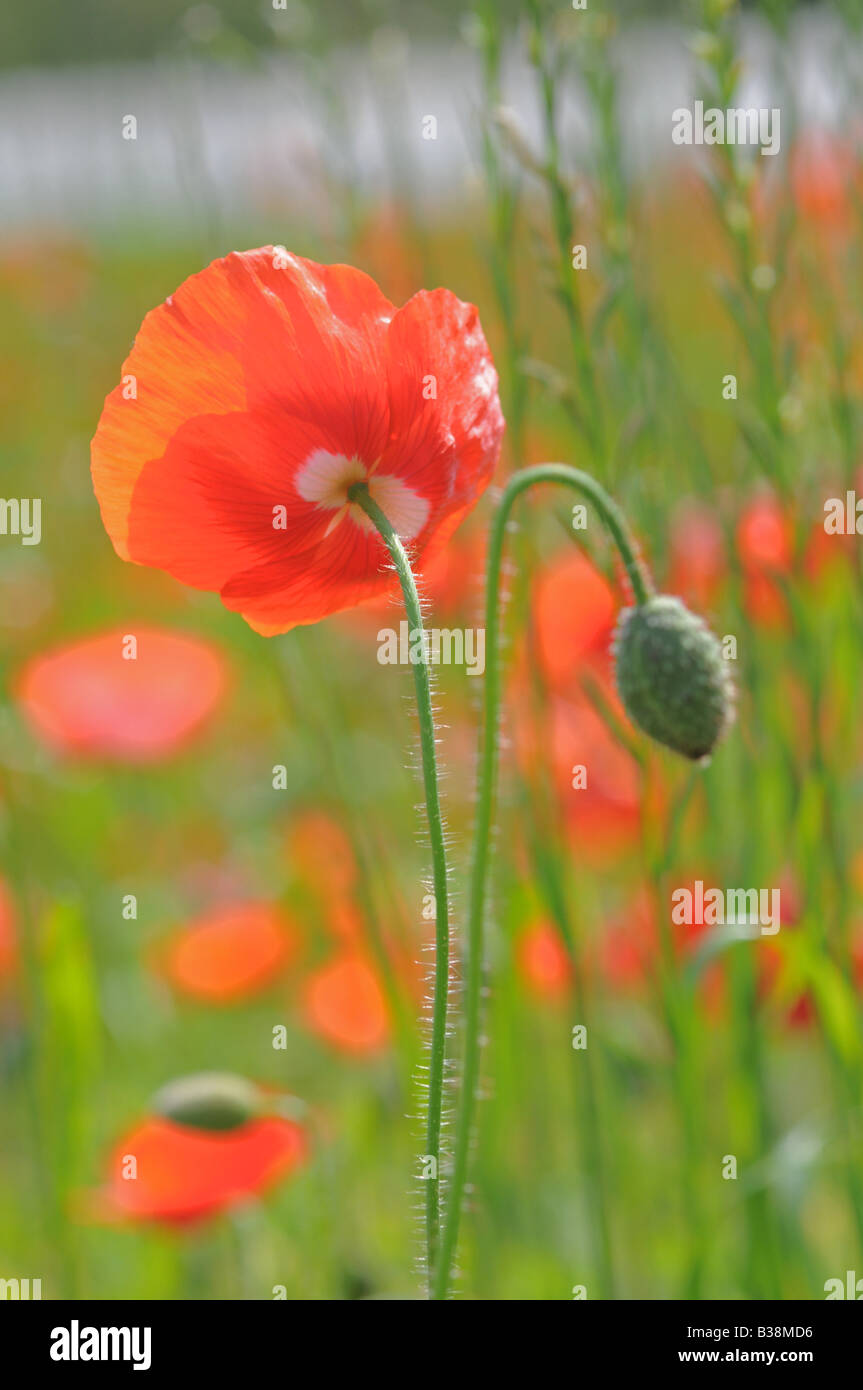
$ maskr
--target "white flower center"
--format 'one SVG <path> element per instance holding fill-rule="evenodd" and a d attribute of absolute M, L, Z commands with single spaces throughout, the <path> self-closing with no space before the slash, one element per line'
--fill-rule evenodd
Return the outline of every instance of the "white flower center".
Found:
<path fill-rule="evenodd" d="M 295 480 L 296 490 L 302 499 L 334 513 L 325 534 L 329 536 L 346 517 L 366 530 L 375 531 L 374 524 L 359 505 L 349 499 L 348 490 L 356 482 L 366 482 L 371 496 L 387 517 L 396 532 L 401 538 L 410 540 L 417 536 L 426 524 L 430 510 L 428 501 L 409 487 L 396 475 L 376 475 L 373 470 L 369 474 L 361 460 L 319 449 L 314 451 L 298 470 Z"/>

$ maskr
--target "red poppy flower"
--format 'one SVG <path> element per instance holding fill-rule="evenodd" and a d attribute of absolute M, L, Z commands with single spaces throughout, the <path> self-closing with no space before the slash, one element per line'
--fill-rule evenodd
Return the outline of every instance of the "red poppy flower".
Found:
<path fill-rule="evenodd" d="M 580 550 L 573 548 L 561 554 L 541 575 L 536 585 L 533 610 L 542 665 L 550 686 L 557 690 L 571 689 L 582 661 L 600 659 L 600 666 L 606 666 L 617 608 L 614 592 L 604 577 Z"/>
<path fill-rule="evenodd" d="M 596 958 L 601 971 L 615 992 L 638 993 L 644 988 L 658 968 L 662 955 L 661 931 L 654 900 L 646 891 L 640 890 L 633 895 L 623 910 L 602 926 L 596 945 Z M 695 953 L 708 927 L 701 921 L 678 923 L 673 920 L 671 899 L 667 905 L 671 946 L 680 967 Z M 716 1017 L 723 1006 L 723 982 L 721 966 L 714 962 L 704 967 L 700 980 L 700 995 L 705 1008 L 712 1017 Z M 686 888 L 691 894 L 694 890 L 695 879 L 674 884 L 676 888 Z"/>
<path fill-rule="evenodd" d="M 570 701 L 554 696 L 545 715 L 533 720 L 524 715 L 514 724 L 518 758 L 528 776 L 537 761 L 550 764 L 559 805 L 575 843 L 604 858 L 610 858 L 637 838 L 640 825 L 642 792 L 638 766 L 628 750 L 614 738 L 605 722 L 586 700 Z M 609 703 L 615 704 L 614 696 L 608 690 Z"/>
<path fill-rule="evenodd" d="M 156 629 L 138 627 L 133 633 L 111 632 L 58 648 L 33 658 L 17 678 L 16 693 L 21 709 L 38 734 L 56 749 L 67 754 L 120 761 L 147 762 L 172 754 L 192 736 L 218 703 L 225 686 L 224 664 L 216 649 L 196 639 Z M 134 658 L 128 638 L 135 636 Z"/>
<path fill-rule="evenodd" d="M 654 908 L 649 895 L 643 891 L 636 894 L 623 911 L 602 926 L 596 945 L 597 958 L 602 972 L 616 991 L 638 991 L 648 978 L 653 964 L 658 958 L 659 946 Z"/>
<path fill-rule="evenodd" d="M 671 529 L 668 590 L 682 597 L 691 605 L 702 610 L 711 608 L 727 570 L 722 529 L 713 512 L 702 504 L 689 501 L 677 510 Z"/>
<path fill-rule="evenodd" d="M 737 541 L 745 579 L 745 602 L 747 610 L 754 622 L 769 626 L 781 624 L 786 616 L 786 602 L 778 578 L 790 572 L 793 555 L 793 530 L 790 520 L 774 498 L 766 494 L 751 502 L 741 516 L 737 530 Z"/>
<path fill-rule="evenodd" d="M 348 949 L 327 962 L 306 980 L 305 1009 L 308 1023 L 312 1031 L 341 1050 L 357 1054 L 375 1053 L 387 1044 L 390 1032 L 387 1006 L 375 972 L 364 957 Z"/>
<path fill-rule="evenodd" d="M 857 172 L 852 152 L 847 145 L 824 132 L 817 132 L 798 140 L 791 151 L 790 166 L 791 187 L 797 210 L 804 218 L 825 228 L 842 231 L 846 229 L 852 211 L 854 182 Z"/>
<path fill-rule="evenodd" d="M 268 636 L 316 620 L 388 589 L 392 581 L 384 546 L 364 511 L 347 496 L 351 485 L 363 481 L 398 533 L 418 554 L 446 540 L 490 480 L 504 431 L 495 372 L 475 309 L 444 290 L 418 293 L 397 310 L 366 274 L 347 266 L 323 266 L 272 247 L 227 256 L 185 282 L 166 302 L 147 315 L 123 371 L 123 382 L 108 396 L 92 447 L 93 480 L 106 528 L 120 557 L 164 569 L 188 585 L 218 591 L 226 607 L 242 614 L 254 629 Z"/>
<path fill-rule="evenodd" d="M 810 528 L 803 557 L 803 569 L 807 579 L 817 583 L 839 570 L 853 563 L 855 546 L 857 542 L 856 533 L 842 534 L 833 534 L 825 530 L 823 520 L 818 520 Z M 839 495 L 838 487 L 834 495 Z"/>
<path fill-rule="evenodd" d="M 325 811 L 310 809 L 299 814 L 293 819 L 288 829 L 286 838 L 288 854 L 298 876 L 311 885 L 327 903 L 339 902 L 351 892 L 357 877 L 356 859 L 350 839 L 343 827 Z"/>
<path fill-rule="evenodd" d="M 0 981 L 10 977 L 14 974 L 17 963 L 17 942 L 15 932 L 15 920 L 12 900 L 4 881 L 0 878 Z"/>
<path fill-rule="evenodd" d="M 450 545 L 436 554 L 422 569 L 421 589 L 432 613 L 437 617 L 446 619 L 460 615 L 474 615 L 481 610 L 485 564 L 486 547 L 484 534 L 474 528 L 470 534 L 461 533 Z"/>
<path fill-rule="evenodd" d="M 570 989 L 572 977 L 571 963 L 558 933 L 550 923 L 539 922 L 532 925 L 521 934 L 517 946 L 517 960 L 520 973 L 531 993 L 542 999 L 551 1000 L 565 997 Z"/>
<path fill-rule="evenodd" d="M 115 1146 L 109 1164 L 107 1187 L 98 1196 L 98 1212 L 103 1216 L 183 1224 L 207 1217 L 264 1192 L 299 1167 L 308 1155 L 305 1132 L 299 1124 L 278 1117 L 250 1121 L 233 1131 L 210 1133 L 154 1118 L 143 1121 Z"/>
<path fill-rule="evenodd" d="M 167 948 L 164 968 L 171 982 L 185 994 L 208 1003 L 231 1003 L 254 994 L 272 981 L 288 963 L 296 950 L 297 936 L 280 912 L 270 904 L 252 902 L 220 908 L 193 922 L 175 937 Z"/>

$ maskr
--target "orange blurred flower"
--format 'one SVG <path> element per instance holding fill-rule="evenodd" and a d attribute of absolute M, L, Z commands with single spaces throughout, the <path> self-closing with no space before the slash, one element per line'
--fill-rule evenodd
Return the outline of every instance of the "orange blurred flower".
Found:
<path fill-rule="evenodd" d="M 96 1195 L 96 1214 L 109 1218 L 160 1222 L 181 1225 L 201 1220 L 259 1195 L 296 1170 L 306 1160 L 308 1147 L 305 1131 L 298 1123 L 284 1119 L 273 1117 L 251 1121 L 229 1132 L 208 1133 L 159 1119 L 147 1119 L 130 1131 L 115 1147 L 109 1161 L 107 1186 Z"/>
<path fill-rule="evenodd" d="M 561 553 L 539 577 L 534 590 L 533 610 L 540 659 L 546 679 L 553 690 L 571 690 L 582 662 L 599 660 L 599 665 L 605 669 L 618 606 L 612 587 L 581 550 L 574 548 Z"/>
<path fill-rule="evenodd" d="M 116 631 L 81 640 L 33 657 L 18 675 L 14 690 L 21 710 L 38 735 L 58 751 L 68 755 L 137 763 L 151 762 L 175 753 L 195 734 L 220 701 L 226 685 L 225 663 L 216 649 L 198 639 L 151 627 L 139 627 L 133 634 Z"/>
<path fill-rule="evenodd" d="M 297 813 L 292 819 L 286 833 L 286 847 L 294 872 L 314 889 L 326 901 L 339 903 L 351 893 L 357 881 L 357 867 L 352 843 L 343 826 L 326 811 L 314 808 Z"/>
<path fill-rule="evenodd" d="M 773 496 L 765 494 L 750 502 L 739 519 L 737 530 L 737 543 L 744 576 L 744 600 L 747 611 L 754 622 L 766 626 L 775 626 L 783 623 L 787 615 L 787 605 L 778 578 L 790 574 L 793 556 L 793 529 L 790 519 Z"/>
<path fill-rule="evenodd" d="M 0 982 L 13 976 L 17 967 L 18 954 L 15 924 L 15 915 L 11 895 L 4 880 L 0 879 Z"/>
<path fill-rule="evenodd" d="M 461 531 L 443 548 L 431 555 L 420 571 L 420 588 L 432 614 L 445 619 L 458 615 L 470 615 L 480 611 L 483 593 L 486 545 L 484 531 L 474 529 L 468 533 Z"/>
<path fill-rule="evenodd" d="M 851 215 L 854 182 L 860 172 L 852 151 L 845 142 L 819 130 L 799 137 L 792 148 L 790 159 L 790 175 L 792 194 L 798 213 L 806 220 L 826 230 L 844 232 L 848 230 Z"/>
<path fill-rule="evenodd" d="M 553 696 L 545 718 L 521 723 L 520 756 L 527 772 L 534 759 L 543 759 L 550 766 L 559 805 L 575 842 L 598 852 L 612 855 L 632 842 L 639 832 L 641 809 L 641 787 L 638 765 L 628 750 L 615 739 L 605 722 L 586 699 L 572 702 Z"/>
<path fill-rule="evenodd" d="M 212 1004 L 230 1004 L 255 994 L 273 981 L 296 954 L 298 938 L 293 926 L 279 909 L 269 903 L 249 902 L 217 908 L 191 923 L 175 936 L 164 950 L 164 970 L 173 985 L 188 996 Z"/>
<path fill-rule="evenodd" d="M 596 953 L 601 971 L 616 990 L 628 992 L 638 990 L 647 978 L 659 948 L 654 910 L 649 895 L 645 892 L 639 892 L 621 913 L 602 926 L 596 945 Z"/>
<path fill-rule="evenodd" d="M 808 579 L 817 582 L 839 567 L 847 565 L 853 561 L 857 538 L 856 534 L 832 534 L 826 530 L 823 521 L 816 521 L 811 527 L 806 543 L 803 560 L 803 569 Z"/>
<path fill-rule="evenodd" d="M 541 999 L 556 1000 L 566 996 L 571 988 L 572 972 L 570 960 L 557 932 L 551 923 L 540 921 L 529 926 L 519 935 L 516 951 L 517 964 L 519 972 L 530 992 Z"/>
<path fill-rule="evenodd" d="M 727 566 L 722 529 L 713 511 L 701 503 L 688 501 L 676 510 L 672 523 L 670 541 L 670 561 L 667 589 L 685 599 L 692 606 L 702 610 L 711 609 L 727 572 Z"/>
<path fill-rule="evenodd" d="M 656 971 L 661 958 L 662 943 L 654 900 L 645 889 L 635 894 L 622 911 L 602 927 L 596 945 L 596 957 L 600 970 L 616 991 L 638 993 Z M 670 948 L 680 969 L 697 948 L 701 939 L 710 928 L 702 921 L 676 923 L 672 916 L 672 900 L 670 896 L 664 909 L 667 913 Z M 700 991 L 704 1006 L 715 1017 L 725 1002 L 721 964 L 711 961 L 701 973 Z M 695 879 L 674 883 L 672 889 L 686 888 L 691 894 L 694 889 Z"/>
<path fill-rule="evenodd" d="M 340 1050 L 358 1055 L 366 1055 L 380 1051 L 389 1041 L 390 1027 L 388 1008 L 375 971 L 360 953 L 348 949 L 333 957 L 309 975 L 305 983 L 304 996 L 306 1020 L 311 1031 Z"/>

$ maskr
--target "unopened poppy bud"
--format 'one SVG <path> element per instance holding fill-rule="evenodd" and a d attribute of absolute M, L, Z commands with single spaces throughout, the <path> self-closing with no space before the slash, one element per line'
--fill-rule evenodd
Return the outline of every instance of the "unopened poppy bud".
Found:
<path fill-rule="evenodd" d="M 246 1079 L 231 1074 L 214 1072 L 197 1074 L 181 1078 L 166 1085 L 157 1092 L 152 1101 L 153 1112 L 181 1126 L 210 1131 L 228 1131 L 238 1128 L 262 1112 L 262 1096 L 257 1087 Z"/>
<path fill-rule="evenodd" d="M 694 761 L 709 755 L 733 718 L 733 687 L 719 641 L 701 619 L 689 611 L 680 599 L 661 594 L 621 613 L 614 639 L 617 686 L 630 720 L 656 741 Z"/>

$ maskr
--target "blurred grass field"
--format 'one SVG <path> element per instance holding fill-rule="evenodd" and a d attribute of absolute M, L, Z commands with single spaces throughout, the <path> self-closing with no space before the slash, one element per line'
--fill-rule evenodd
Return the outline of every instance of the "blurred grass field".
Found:
<path fill-rule="evenodd" d="M 620 606 L 625 594 L 597 520 L 573 532 L 567 500 L 544 490 L 523 504 L 510 548 L 506 699 L 479 1129 L 457 1291 L 470 1299 L 568 1299 L 581 1284 L 592 1298 L 813 1298 L 863 1260 L 863 917 L 860 538 L 825 535 L 824 502 L 862 484 L 859 110 L 817 144 L 791 129 L 781 159 L 737 162 L 728 147 L 657 176 L 625 177 L 618 158 L 608 34 L 596 25 L 583 45 L 542 6 L 526 5 L 514 42 L 528 44 L 549 124 L 533 169 L 494 107 L 504 100 L 494 7 L 480 7 L 474 36 L 488 100 L 473 132 L 483 171 L 472 200 L 429 221 L 409 197 L 371 200 L 334 188 L 327 218 L 311 221 L 288 202 L 189 232 L 117 224 L 102 233 L 32 227 L 0 239 L 0 470 L 3 495 L 44 499 L 41 545 L 0 536 L 0 853 L 17 951 L 0 980 L 0 1277 L 43 1279 L 43 1298 L 273 1298 L 417 1297 L 416 1067 L 423 1061 L 419 1014 L 430 942 L 409 672 L 377 664 L 377 628 L 399 624 L 396 605 L 262 640 L 210 596 L 116 559 L 101 523 L 89 480 L 89 440 L 143 315 L 215 255 L 266 243 L 367 270 L 395 302 L 440 283 L 477 305 L 499 370 L 508 431 L 499 480 L 521 465 L 556 458 L 596 472 L 626 509 L 653 572 L 736 643 L 737 723 L 709 766 L 694 773 L 628 727 L 610 695 L 606 627 L 567 566 L 580 548 Z M 111 1149 L 167 1079 L 203 1070 L 234 1071 L 299 1098 L 310 1159 L 264 1197 L 195 1225 L 102 1221 L 90 1209 Z M 38 736 L 18 691 L 32 659 L 88 635 L 155 626 L 203 640 L 221 657 L 227 687 L 204 727 L 169 756 L 144 766 L 63 755 Z M 159 964 L 166 945 L 208 910 L 247 900 L 277 904 L 296 942 L 286 967 L 250 997 L 213 1005 L 189 997 Z M 386 1039 L 372 1048 L 336 1042 L 309 1017 L 307 981 L 338 951 L 344 910 L 385 997 Z M 437 680 L 446 817 L 453 850 L 456 934 L 462 924 L 480 681 L 442 667 Z M 697 879 L 729 887 L 782 886 L 783 926 L 776 937 L 737 941 L 720 928 L 692 937 L 670 926 L 670 891 Z M 427 577 L 428 610 L 448 626 L 481 623 L 481 546 L 495 502 L 488 494 L 450 546 L 449 568 Z M 593 169 L 572 182 L 553 140 L 556 97 L 571 78 L 560 54 L 583 73 L 599 126 Z M 733 15 L 694 6 L 704 95 L 725 92 L 735 64 Z M 310 814 L 345 833 L 354 865 L 341 896 L 331 891 L 333 871 Z M 596 770 L 589 794 L 571 788 L 575 762 Z M 586 272 L 566 265 L 574 242 L 590 249 Z M 572 1049 L 572 1028 L 589 1024 L 588 1054 Z M 722 398 L 726 374 L 737 377 L 737 399 Z M 125 894 L 137 896 L 137 918 L 123 918 Z"/>

